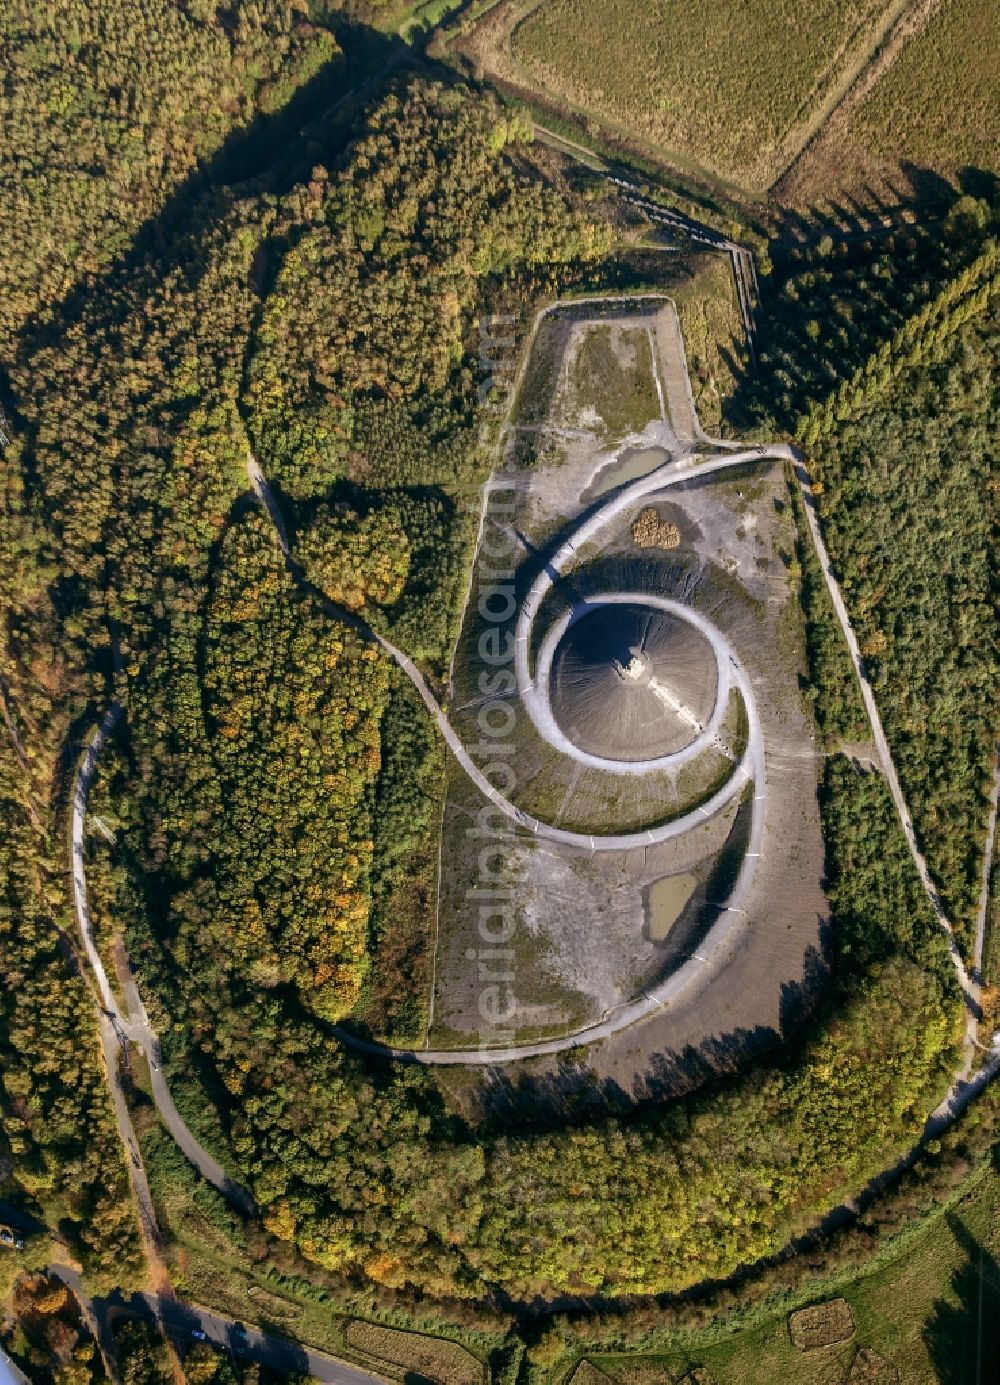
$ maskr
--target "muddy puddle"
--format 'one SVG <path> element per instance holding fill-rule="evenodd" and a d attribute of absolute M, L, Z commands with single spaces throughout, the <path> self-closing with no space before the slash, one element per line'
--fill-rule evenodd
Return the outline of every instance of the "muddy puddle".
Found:
<path fill-rule="evenodd" d="M 646 905 L 648 938 L 654 942 L 664 941 L 690 901 L 698 882 L 694 874 L 684 873 L 661 878 L 650 885 L 646 894 Z"/>
<path fill-rule="evenodd" d="M 616 459 L 599 470 L 580 497 L 583 504 L 589 504 L 618 487 L 648 474 L 667 461 L 669 455 L 665 449 L 653 448 L 627 449 Z"/>

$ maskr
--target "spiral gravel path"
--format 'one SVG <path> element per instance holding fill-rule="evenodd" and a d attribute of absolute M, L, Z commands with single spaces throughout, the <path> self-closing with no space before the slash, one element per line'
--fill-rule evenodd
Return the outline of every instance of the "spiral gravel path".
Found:
<path fill-rule="evenodd" d="M 763 738 L 751 681 L 728 640 L 701 614 L 674 601 L 641 592 L 608 591 L 588 599 L 588 610 L 612 603 L 642 605 L 680 616 L 695 625 L 713 649 L 719 672 L 716 705 L 711 722 L 691 744 L 667 759 L 674 764 L 704 748 L 717 733 L 720 706 L 724 709 L 728 690 L 735 687 L 743 699 L 748 721 L 747 747 L 724 785 L 703 804 L 676 818 L 633 833 L 590 834 L 562 829 L 526 813 L 492 785 L 473 760 L 414 662 L 391 642 L 351 615 L 351 624 L 363 627 L 407 676 L 429 710 L 457 761 L 481 794 L 517 826 L 536 837 L 590 852 L 620 851 L 659 845 L 700 826 L 752 783 L 753 788 L 749 842 L 734 887 L 698 952 L 655 986 L 608 1010 L 598 1022 L 567 1035 L 517 1046 L 413 1050 L 367 1041 L 339 1027 L 336 1032 L 345 1043 L 369 1054 L 428 1065 L 492 1065 L 565 1051 L 612 1035 L 668 1004 L 731 948 L 748 923 L 742 904 L 751 883 L 762 845 L 766 796 Z M 529 667 L 533 628 L 544 600 L 558 578 L 579 560 L 579 551 L 639 501 L 671 487 L 752 462 L 778 460 L 796 461 L 795 451 L 784 443 L 713 454 L 703 459 L 689 452 L 614 492 L 602 506 L 588 515 L 545 565 L 524 598 L 515 627 L 515 671 L 518 693 L 542 738 L 582 764 L 594 759 L 563 735 L 552 712 L 549 691 L 551 660 L 561 629 L 573 618 L 570 610 L 543 641 L 534 675 Z M 271 518 L 287 560 L 292 557 L 279 507 L 258 463 L 250 454 L 246 468 L 253 489 Z M 602 769 L 630 776 L 664 768 L 664 757 L 642 761 L 602 761 Z"/>

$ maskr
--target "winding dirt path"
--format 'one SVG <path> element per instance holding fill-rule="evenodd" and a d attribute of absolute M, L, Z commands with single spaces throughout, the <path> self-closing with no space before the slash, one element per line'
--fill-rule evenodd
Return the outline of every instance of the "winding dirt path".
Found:
<path fill-rule="evenodd" d="M 571 1034 L 502 1049 L 480 1047 L 454 1050 L 404 1049 L 363 1040 L 344 1030 L 336 1031 L 345 1043 L 371 1055 L 427 1065 L 485 1066 L 560 1053 L 610 1036 L 668 1004 L 720 955 L 745 917 L 739 904 L 749 886 L 762 839 L 766 794 L 762 739 L 750 681 L 721 636 L 708 633 L 720 662 L 725 653 L 751 718 L 747 754 L 727 784 L 705 807 L 647 832 L 598 836 L 565 831 L 534 819 L 512 804 L 486 780 L 465 749 L 413 660 L 376 632 L 370 634 L 413 683 L 460 765 L 478 789 L 516 824 L 541 837 L 592 851 L 625 849 L 670 839 L 705 821 L 749 781 L 755 785 L 750 843 L 732 894 L 698 954 L 656 986 L 606 1013 L 599 1022 Z M 544 598 L 560 575 L 575 563 L 579 549 L 637 501 L 675 485 L 747 463 L 780 459 L 791 462 L 802 494 L 809 528 L 830 596 L 855 668 L 877 752 L 910 851 L 936 919 L 947 938 L 951 960 L 967 1006 L 967 1060 L 953 1092 L 968 1078 L 974 1055 L 980 1007 L 980 986 L 968 971 L 916 838 L 857 642 L 819 526 L 811 482 L 800 452 L 784 443 L 716 454 L 700 461 L 688 453 L 613 493 L 605 504 L 587 518 L 562 544 L 530 587 L 518 616 L 515 638 L 516 678 L 523 702 L 541 735 L 548 737 L 551 729 L 544 667 L 532 677 L 529 665 L 531 629 Z M 286 560 L 292 560 L 278 504 L 257 461 L 249 454 L 246 468 L 255 493 L 272 519 Z M 628 599 L 628 593 L 615 593 L 606 599 Z M 567 752 L 580 757 L 576 747 L 567 742 Z"/>
<path fill-rule="evenodd" d="M 952 928 L 916 837 L 882 725 L 873 691 L 869 682 L 858 644 L 822 535 L 810 478 L 803 462 L 798 460 L 795 467 L 811 536 L 823 573 L 826 585 L 852 659 L 882 771 L 887 783 L 913 859 L 938 924 L 946 936 L 952 963 L 966 1002 L 967 1012 L 967 1036 L 971 1044 L 976 1038 L 976 1030 L 981 1013 L 979 984 L 967 970 Z"/>
<path fill-rule="evenodd" d="M 84 850 L 84 830 L 89 789 L 97 769 L 101 753 L 121 714 L 120 705 L 113 701 L 94 731 L 77 768 L 72 801 L 71 840 L 73 893 L 80 937 L 98 992 L 98 1030 L 106 1079 L 141 1229 L 144 1252 L 152 1282 L 158 1293 L 172 1295 L 168 1272 L 159 1250 L 160 1234 L 149 1184 L 139 1151 L 121 1079 L 119 1064 L 124 1030 L 116 1001 L 95 942 L 87 897 Z"/>
<path fill-rule="evenodd" d="M 356 615 L 345 611 L 343 617 L 377 643 L 409 679 L 433 718 L 454 757 L 480 793 L 516 826 L 539 838 L 590 851 L 619 851 L 659 844 L 687 833 L 725 805 L 750 778 L 763 784 L 763 750 L 752 735 L 738 770 L 708 803 L 676 819 L 638 832 L 593 834 L 559 828 L 525 812 L 496 789 L 469 754 L 413 660 Z M 544 689 L 534 686 L 528 673 L 526 647 L 538 609 L 556 574 L 573 565 L 578 549 L 642 497 L 747 461 L 792 457 L 791 448 L 778 446 L 717 455 L 699 463 L 687 455 L 622 488 L 583 523 L 552 558 L 528 594 L 517 622 L 515 663 L 519 690 L 541 734 L 550 739 L 555 722 L 540 710 Z M 746 700 L 753 701 L 751 686 L 727 641 L 708 623 L 690 611 L 688 615 L 711 641 L 720 667 L 732 670 L 720 683 L 726 688 L 730 676 Z M 285 557 L 295 570 L 280 509 L 256 459 L 248 453 L 247 474 L 255 493 L 273 522 Z M 658 761 L 617 764 L 617 772 L 630 775 L 661 767 Z M 564 743 L 570 755 L 584 763 L 589 758 L 569 741 Z M 615 593 L 613 599 L 620 600 L 625 594 Z M 633 594 L 632 600 L 647 599 Z"/>
<path fill-rule="evenodd" d="M 154 1274 L 154 1282 L 167 1278 L 157 1248 L 160 1238 L 153 1201 L 119 1074 L 119 1059 L 124 1040 L 140 1043 L 148 1057 L 154 1099 L 162 1120 L 183 1152 L 204 1179 L 245 1212 L 254 1212 L 254 1201 L 201 1146 L 176 1109 L 162 1072 L 159 1040 L 151 1026 L 134 981 L 126 965 L 125 996 L 129 1014 L 122 1014 L 96 945 L 87 894 L 85 863 L 85 827 L 89 792 L 103 748 L 123 713 L 117 700 L 110 705 L 92 735 L 78 766 L 73 792 L 71 825 L 74 899 L 79 933 L 100 996 L 99 1025 L 110 1094 L 152 1265 L 159 1265 L 163 1272 Z"/>
<path fill-rule="evenodd" d="M 977 909 L 976 926 L 974 945 L 974 962 L 976 977 L 981 986 L 985 981 L 982 970 L 990 891 L 990 885 L 994 854 L 998 811 L 1000 800 L 1000 746 L 996 747 L 994 763 L 994 773 L 982 866 L 980 892 Z M 995 985 L 997 978 L 992 976 L 991 980 Z"/>
<path fill-rule="evenodd" d="M 529 664 L 532 628 L 543 601 L 557 578 L 575 564 L 580 549 L 636 502 L 679 483 L 749 463 L 779 459 L 790 462 L 801 491 L 812 540 L 855 669 L 881 767 L 922 884 L 948 944 L 951 961 L 967 1007 L 965 1078 L 972 1067 L 981 1012 L 979 978 L 969 974 L 915 834 L 850 619 L 820 530 L 811 481 L 800 451 L 784 443 L 743 449 L 705 439 L 709 444 L 727 448 L 702 459 L 689 450 L 615 492 L 574 530 L 545 565 L 522 602 L 515 633 L 515 665 L 519 694 L 540 735 L 582 763 L 588 758 L 561 734 L 548 703 L 547 666 L 541 657 L 533 678 Z M 489 783 L 471 759 L 413 660 L 351 613 L 350 622 L 365 629 L 413 683 L 459 764 L 483 795 L 517 825 L 539 837 L 592 851 L 628 849 L 670 840 L 706 820 L 750 780 L 755 784 L 750 846 L 731 897 L 699 954 L 654 988 L 606 1013 L 598 1023 L 555 1039 L 502 1049 L 410 1050 L 363 1040 L 338 1029 L 343 1041 L 370 1054 L 431 1065 L 485 1065 L 559 1053 L 610 1036 L 670 1002 L 718 952 L 745 916 L 737 901 L 749 885 L 748 865 L 759 857 L 766 797 L 762 744 L 750 686 L 734 655 L 719 637 L 711 640 L 721 667 L 724 652 L 748 709 L 754 709 L 747 751 L 736 773 L 707 805 L 671 822 L 641 833 L 594 835 L 570 832 L 539 821 L 516 807 Z M 294 565 L 281 512 L 259 464 L 248 449 L 247 472 L 252 488 L 273 522 L 286 561 Z M 522 369 L 541 321 L 558 303 L 535 316 Z M 723 238 L 712 232 L 717 248 L 730 248 Z M 622 769 L 642 772 L 642 762 Z M 632 190 L 622 179 L 609 180 Z M 691 430 L 703 438 L 699 424 Z"/>

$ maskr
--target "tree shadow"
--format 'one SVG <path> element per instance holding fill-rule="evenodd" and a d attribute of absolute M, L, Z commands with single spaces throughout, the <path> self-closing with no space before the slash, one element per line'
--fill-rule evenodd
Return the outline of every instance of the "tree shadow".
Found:
<path fill-rule="evenodd" d="M 246 125 L 231 131 L 213 155 L 204 160 L 170 192 L 157 211 L 134 230 L 127 249 L 104 269 L 73 284 L 62 299 L 52 304 L 41 321 L 29 322 L 19 335 L 17 356 L 23 360 L 44 345 L 57 343 L 69 326 L 81 319 L 88 304 L 118 284 L 128 284 L 154 257 L 157 278 L 188 259 L 202 220 L 214 217 L 220 192 L 282 194 L 307 177 L 313 164 L 338 155 L 349 137 L 349 130 L 330 118 L 374 77 L 404 61 L 411 51 L 397 39 L 359 23 L 339 20 L 332 28 L 343 53 L 328 61 L 274 113 L 260 112 Z M 3 397 L 15 420 L 23 426 L 15 393 L 5 383 Z"/>
<path fill-rule="evenodd" d="M 952 1272 L 949 1297 L 938 1298 L 923 1329 L 923 1339 L 941 1385 L 983 1385 L 1000 1380 L 1000 1264 L 983 1242 L 964 1225 L 957 1215 L 949 1212 L 944 1219 L 965 1255 L 965 1261 Z"/>
<path fill-rule="evenodd" d="M 995 209 L 1000 208 L 1000 176 L 993 170 L 984 169 L 973 166 L 965 166 L 959 171 L 958 181 L 963 194 L 986 201 Z"/>
<path fill-rule="evenodd" d="M 258 1324 L 250 1327 L 179 1299 L 138 1292 L 127 1295 L 115 1289 L 107 1296 L 94 1299 L 92 1304 L 101 1340 L 113 1349 L 113 1325 L 124 1320 L 138 1320 L 168 1336 L 182 1353 L 194 1343 L 207 1340 L 219 1353 L 227 1353 L 241 1363 L 256 1363 L 261 1369 L 261 1380 L 312 1379 L 315 1362 L 310 1360 L 309 1352 L 281 1323 L 261 1317 Z"/>
<path fill-rule="evenodd" d="M 597 1120 L 630 1118 L 640 1120 L 655 1107 L 662 1114 L 663 1105 L 711 1089 L 716 1090 L 745 1075 L 758 1062 L 774 1063 L 774 1051 L 781 1047 L 781 1063 L 793 1062 L 805 1037 L 802 1021 L 819 1005 L 830 973 L 825 959 L 816 948 L 806 954 L 802 980 L 782 985 L 779 1028 L 764 1024 L 736 1028 L 682 1049 L 648 1053 L 645 1067 L 628 1086 L 613 1078 L 600 1078 L 590 1066 L 585 1047 L 560 1054 L 557 1067 L 532 1070 L 530 1060 L 513 1068 L 489 1068 L 477 1097 L 476 1123 L 482 1133 L 513 1130 L 544 1132 L 585 1126 Z M 678 1106 L 678 1121 L 684 1123 L 683 1106 Z"/>
<path fill-rule="evenodd" d="M 756 371 L 735 376 L 738 387 L 726 402 L 724 416 L 729 426 L 794 432 L 800 415 L 812 401 L 823 399 L 846 378 L 978 255 L 983 237 L 965 233 L 948 215 L 962 196 L 982 201 L 984 219 L 996 218 L 1000 197 L 996 176 L 982 169 L 964 168 L 956 186 L 934 171 L 909 163 L 903 167 L 899 188 L 889 192 L 863 188 L 805 212 L 796 208 L 775 210 L 768 249 L 772 272 L 761 276 Z"/>
<path fill-rule="evenodd" d="M 630 1087 L 613 1078 L 600 1078 L 589 1065 L 586 1049 L 569 1050 L 560 1055 L 556 1069 L 532 1072 L 525 1063 L 514 1070 L 499 1067 L 488 1070 L 478 1095 L 477 1126 L 481 1133 L 502 1133 L 512 1129 L 542 1133 L 589 1126 L 596 1121 L 625 1118 L 642 1120 L 644 1108 L 657 1107 L 712 1084 L 720 1083 L 744 1069 L 751 1053 L 759 1054 L 781 1041 L 776 1029 L 760 1024 L 752 1028 L 738 1028 L 696 1046 L 690 1045 L 679 1051 L 650 1053 L 645 1070 L 635 1077 Z M 678 1119 L 682 1128 L 687 1117 L 678 1106 Z"/>

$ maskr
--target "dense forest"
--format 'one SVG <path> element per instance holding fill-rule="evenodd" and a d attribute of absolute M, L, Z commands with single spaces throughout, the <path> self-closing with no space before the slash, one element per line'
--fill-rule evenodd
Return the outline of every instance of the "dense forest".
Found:
<path fill-rule="evenodd" d="M 825 581 L 821 566 L 808 529 L 803 500 L 797 484 L 789 482 L 789 497 L 795 519 L 796 538 L 794 561 L 791 565 L 791 575 L 798 579 L 800 603 L 805 626 L 809 679 L 803 694 L 812 709 L 823 742 L 829 750 L 868 740 L 870 729 L 856 677 Z"/>
<path fill-rule="evenodd" d="M 835 248 L 821 240 L 810 253 L 797 251 L 777 270 L 766 299 L 774 312 L 751 405 L 768 429 L 783 425 L 809 448 L 823 492 L 819 501 L 831 555 L 860 636 L 867 667 L 921 844 L 964 947 L 971 945 L 999 708 L 995 674 L 995 551 L 998 403 L 995 382 L 1000 255 L 989 205 L 963 196 L 938 228 L 913 228 Z M 840 706 L 847 707 L 849 694 L 830 685 L 831 665 L 814 641 L 814 671 Z M 807 599 L 811 589 L 809 555 L 803 555 Z"/>
<path fill-rule="evenodd" d="M 115 1357 L 124 1385 L 169 1385 L 174 1379 L 173 1363 L 168 1349 L 153 1326 L 142 1320 L 122 1317 L 116 1323 L 113 1330 Z"/>
<path fill-rule="evenodd" d="M 250 1178 L 270 1232 L 294 1240 L 306 1257 L 331 1270 L 357 1267 L 386 1287 L 418 1285 L 431 1294 L 478 1294 L 498 1284 L 517 1294 L 595 1289 L 618 1293 L 679 1288 L 771 1251 L 814 1220 L 817 1209 L 877 1171 L 890 1148 L 916 1134 L 954 1059 L 958 1014 L 947 958 L 881 781 L 832 760 L 825 797 L 837 927 L 836 988 L 829 1012 L 799 1057 L 775 1068 L 759 1070 L 721 1093 L 679 1103 L 640 1118 L 537 1136 L 480 1141 L 445 1117 L 427 1077 L 406 1069 L 367 1075 L 354 1057 L 324 1036 L 279 988 L 264 998 L 236 977 L 204 972 L 157 977 L 155 955 L 144 959 L 151 979 L 171 990 L 173 1011 L 182 1025 L 203 1007 L 208 985 L 216 1013 L 210 1030 L 197 1034 L 202 1058 L 236 1096 L 228 1110 L 235 1164 Z"/>
<path fill-rule="evenodd" d="M 947 1077 L 959 1018 L 946 957 L 881 784 L 832 761 L 827 794 L 835 906 L 841 919 L 837 1002 L 804 1050 L 785 1066 L 758 1071 L 724 1092 L 623 1123 L 482 1144 L 445 1114 L 430 1078 L 404 1069 L 371 1074 L 316 1021 L 337 1014 L 359 977 L 348 950 L 337 977 L 317 976 L 309 922 L 318 912 L 299 898 L 295 855 L 329 824 L 365 881 L 368 846 L 352 837 L 378 787 L 378 752 L 351 768 L 350 743 L 320 710 L 340 691 L 376 717 L 387 675 L 338 621 L 325 634 L 303 588 L 296 594 L 262 518 L 224 511 L 210 465 L 238 495 L 246 415 L 257 454 L 290 494 L 294 552 L 320 591 L 331 587 L 339 553 L 357 557 L 356 586 L 327 593 L 392 623 L 415 571 L 425 571 L 415 511 L 401 504 L 401 481 L 435 482 L 434 470 L 399 475 L 396 452 L 380 453 L 356 423 L 392 392 L 392 378 L 370 379 L 337 362 L 344 273 L 341 258 L 317 256 L 295 306 L 297 263 L 277 271 L 258 326 L 245 290 L 262 237 L 250 236 L 251 210 L 229 209 L 205 243 L 202 277 L 174 281 L 162 337 L 141 317 L 151 362 L 185 331 L 185 350 L 167 385 L 139 388 L 130 413 L 118 403 L 123 448 L 139 450 L 150 479 L 157 469 L 175 504 L 149 511 L 145 529 L 121 533 L 111 492 L 102 557 L 116 560 L 109 590 L 132 685 L 116 789 L 148 906 L 130 921 L 129 944 L 148 986 L 164 1000 L 164 1035 L 174 1081 L 190 1080 L 191 1062 L 221 1105 L 235 1170 L 251 1184 L 268 1229 L 329 1270 L 359 1268 L 386 1286 L 419 1285 L 432 1294 L 478 1294 L 501 1283 L 517 1294 L 589 1287 L 621 1292 L 677 1288 L 774 1249 L 840 1192 L 856 1186 L 914 1133 Z M 376 113 L 376 129 L 403 108 L 450 157 L 432 159 L 418 141 L 385 141 L 385 199 L 395 199 L 409 159 L 438 170 L 423 200 L 461 182 L 450 199 L 478 224 L 483 215 L 484 154 L 455 155 L 455 133 L 502 165 L 505 132 L 434 89 L 418 88 Z M 270 255 L 326 237 L 343 198 L 334 174 L 291 195 L 268 224 Z M 452 435 L 469 440 L 473 414 L 450 403 L 469 361 L 445 367 L 452 344 L 397 414 L 405 438 L 428 419 L 452 418 Z M 315 422 L 309 437 L 271 433 L 261 382 L 283 380 L 273 361 L 290 356 L 293 332 L 277 314 L 283 299 L 306 366 L 288 384 Z M 92 562 L 74 489 L 63 486 L 50 513 L 72 537 L 81 567 Z M 566 228 L 547 243 L 569 260 L 601 243 L 554 205 Z M 365 542 L 379 523 L 407 533 L 390 566 L 371 564 Z M 334 651 L 328 640 L 353 654 L 328 666 L 339 688 L 316 699 L 316 668 Z M 383 520 L 367 519 L 365 488 L 391 487 Z M 115 345 L 103 356 L 111 400 L 120 386 Z M 250 356 L 245 378 L 234 359 L 241 334 Z M 174 399 L 181 390 L 194 401 L 177 424 Z M 405 368 L 409 321 L 401 322 L 400 371 Z M 275 874 L 286 883 L 277 900 L 263 887 Z M 303 206 L 304 235 L 295 236 L 292 215 Z M 375 275 L 375 303 L 384 295 L 385 269 Z M 54 482 L 47 479 L 40 503 L 52 505 Z M 265 775 L 275 815 L 260 800 Z M 328 422 L 331 448 L 315 446 Z M 229 314 L 210 304 L 224 290 Z M 314 791 L 332 773 L 328 794 Z"/>
<path fill-rule="evenodd" d="M 809 409 L 829 402 L 838 388 L 876 355 L 883 366 L 892 355 L 890 348 L 895 334 L 917 319 L 981 257 L 997 213 L 987 200 L 961 196 L 942 220 L 906 223 L 887 230 L 844 229 L 832 222 L 829 232 L 799 237 L 794 221 L 773 246 L 761 284 L 764 321 L 758 355 L 758 371 L 741 392 L 738 403 L 765 428 L 804 429 Z"/>
<path fill-rule="evenodd" d="M 372 115 L 345 171 L 330 185 L 321 171 L 294 205 L 294 228 L 256 334 L 246 398 L 251 438 L 268 462 L 269 475 L 292 497 L 316 495 L 344 472 L 352 451 L 366 460 L 362 475 L 383 485 L 458 483 L 483 466 L 471 445 L 480 381 L 468 338 L 484 285 L 510 272 L 594 257 L 609 247 L 609 234 L 588 221 L 567 219 L 556 195 L 539 182 L 527 183 L 500 153 L 529 139 L 530 125 L 487 102 L 469 102 L 453 91 L 413 87 L 385 101 Z"/>
<path fill-rule="evenodd" d="M 991 311 L 975 318 L 943 342 L 933 362 L 910 368 L 882 395 L 852 414 L 817 449 L 816 458 L 825 489 L 820 501 L 821 511 L 899 773 L 927 859 L 966 946 L 971 944 L 985 836 L 986 809 L 1000 718 L 1000 696 L 995 671 L 995 560 L 997 447 L 1000 436 L 1000 405 L 996 385 L 1000 354 L 1000 297 L 993 298 Z"/>
<path fill-rule="evenodd" d="M 104 465 L 116 451 L 88 385 L 87 334 L 123 320 L 121 286 L 156 247 L 158 235 L 145 232 L 237 131 L 279 109 L 322 68 L 337 69 L 338 49 L 330 33 L 309 23 L 306 6 L 266 0 L 226 5 L 149 0 L 128 10 L 116 3 L 60 5 L 26 0 L 4 7 L 0 23 L 5 59 L 0 125 L 6 157 L 0 175 L 0 221 L 5 249 L 0 307 L 0 396 L 6 434 L 24 435 L 53 405 L 41 367 L 40 343 L 54 338 L 63 367 L 78 373 L 70 404 L 53 431 L 58 472 L 70 477 L 79 459 L 101 452 Z M 31 448 L 15 441 L 3 458 L 0 516 L 0 681 L 5 725 L 0 736 L 0 926 L 3 970 L 0 1168 L 3 1191 L 58 1228 L 96 1287 L 129 1283 L 139 1268 L 139 1247 L 124 1160 L 111 1114 L 90 993 L 74 950 L 75 924 L 68 896 L 64 833 L 68 778 L 82 735 L 107 695 L 109 632 L 86 594 L 76 593 L 72 553 L 63 569 L 38 507 Z M 98 510 L 101 487 L 94 473 L 78 477 Z M 175 223 L 199 221 L 190 201 Z"/>
<path fill-rule="evenodd" d="M 296 589 L 285 567 L 271 527 L 260 513 L 250 513 L 231 526 L 221 543 L 211 596 L 197 647 L 178 639 L 170 659 L 156 665 L 167 676 L 137 680 L 129 708 L 138 753 L 139 801 L 146 809 L 140 835 L 155 848 L 145 865 L 170 891 L 166 927 L 178 930 L 172 950 L 175 965 L 199 974 L 222 964 L 261 988 L 291 983 L 311 1012 L 333 1021 L 354 1008 L 365 969 L 372 839 L 367 792 L 379 764 L 379 722 L 386 694 L 387 662 L 374 645 L 362 643 L 354 632 L 326 620 Z M 162 741 L 155 730 L 165 713 L 183 736 Z M 186 823 L 183 854 L 169 849 L 178 823 Z M 185 669 L 181 661 L 189 651 L 201 664 L 200 702 L 197 667 Z M 212 1003 L 206 1000 L 198 1031 L 213 1024 Z M 175 782 L 177 794 L 165 799 L 163 785 Z M 295 683 L 284 676 L 289 667 L 300 671 Z"/>

